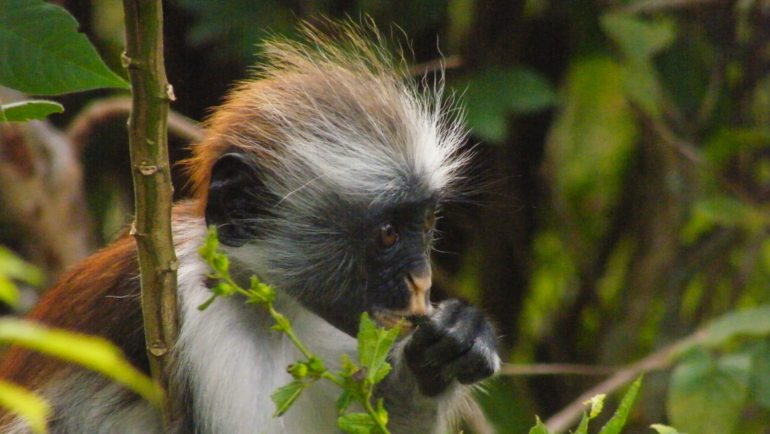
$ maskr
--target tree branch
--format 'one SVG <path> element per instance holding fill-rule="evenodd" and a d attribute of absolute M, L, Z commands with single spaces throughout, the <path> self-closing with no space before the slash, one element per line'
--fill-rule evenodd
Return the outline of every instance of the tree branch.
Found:
<path fill-rule="evenodd" d="M 141 279 L 143 316 L 148 355 L 153 376 L 165 390 L 169 390 L 168 368 L 170 352 L 178 333 L 178 319 L 176 289 L 176 276 L 177 260 L 174 251 L 170 223 L 173 189 L 171 183 L 167 144 L 167 118 L 170 100 L 174 99 L 171 85 L 167 82 L 163 58 L 162 6 L 160 0 L 124 0 L 127 46 L 123 59 L 130 75 L 133 108 L 129 120 L 129 135 L 132 170 L 135 192 L 136 217 L 131 232 L 137 242 Z M 163 420 L 167 430 L 180 414 L 180 403 L 167 399 L 163 402 Z"/>

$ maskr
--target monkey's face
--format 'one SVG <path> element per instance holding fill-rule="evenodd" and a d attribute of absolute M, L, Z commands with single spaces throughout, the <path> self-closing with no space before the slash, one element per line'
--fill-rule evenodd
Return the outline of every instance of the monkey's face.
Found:
<path fill-rule="evenodd" d="M 333 325 L 353 336 L 357 333 L 361 314 L 366 311 L 382 326 L 391 327 L 403 318 L 407 318 L 406 329 L 414 318 L 426 316 L 431 312 L 430 300 L 431 274 L 429 254 L 434 234 L 436 203 L 435 198 L 392 204 L 347 204 L 339 198 L 329 198 L 328 206 L 305 218 L 302 223 L 293 225 L 295 230 L 302 227 L 302 235 L 280 243 L 296 253 L 302 252 L 295 260 L 274 264 L 274 268 L 283 268 L 282 276 L 275 276 L 274 281 L 297 299 L 306 307 Z M 284 276 L 294 276 L 289 282 Z"/>
<path fill-rule="evenodd" d="M 228 248 L 230 255 L 264 281 L 291 295 L 307 308 L 350 335 L 356 335 L 361 314 L 366 311 L 383 326 L 392 326 L 402 318 L 413 318 L 427 316 L 431 310 L 429 296 L 431 281 L 429 254 L 433 237 L 438 196 L 429 189 L 410 184 L 408 189 L 389 195 L 345 195 L 332 188 L 324 187 L 320 181 L 292 194 L 274 192 L 280 188 L 270 184 L 270 176 L 255 170 L 252 160 L 240 154 L 225 154 L 213 167 L 206 212 L 207 224 L 217 225 L 220 242 Z"/>
<path fill-rule="evenodd" d="M 424 202 L 407 203 L 374 213 L 367 226 L 369 237 L 366 267 L 366 272 L 369 281 L 366 289 L 368 302 L 365 308 L 380 324 L 389 327 L 394 325 L 403 318 L 407 320 L 404 325 L 409 328 L 413 319 L 430 315 L 431 307 L 430 303 L 431 273 L 429 253 L 434 231 L 436 206 L 432 199 Z"/>

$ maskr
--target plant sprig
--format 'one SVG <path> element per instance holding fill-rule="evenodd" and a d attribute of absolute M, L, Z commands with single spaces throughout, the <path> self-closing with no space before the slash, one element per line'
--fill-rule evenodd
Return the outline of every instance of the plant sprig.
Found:
<path fill-rule="evenodd" d="M 287 372 L 293 376 L 293 381 L 273 392 L 270 397 L 276 405 L 275 417 L 281 417 L 301 395 L 303 391 L 319 380 L 326 379 L 341 388 L 342 392 L 337 402 L 337 408 L 339 412 L 338 425 L 345 432 L 357 434 L 390 434 L 387 428 L 388 417 L 381 398 L 372 406 L 375 386 L 393 369 L 386 360 L 390 349 L 400 334 L 401 323 L 388 330 L 378 328 L 366 313 L 362 314 L 358 336 L 358 354 L 360 365 L 355 364 L 347 355 L 342 355 L 342 368 L 336 375 L 328 371 L 322 360 L 307 349 L 294 332 L 289 319 L 276 310 L 273 303 L 276 297 L 274 289 L 254 276 L 250 277 L 249 288 L 245 289 L 233 280 L 230 274 L 228 257 L 219 251 L 216 230 L 212 225 L 198 252 L 213 271 L 207 276 L 219 281 L 211 290 L 213 295 L 197 309 L 204 310 L 218 297 L 238 294 L 246 297 L 246 303 L 261 305 L 267 310 L 276 323 L 270 329 L 286 334 L 305 358 L 287 367 Z M 345 413 L 349 406 L 356 401 L 364 408 L 365 413 Z"/>
<path fill-rule="evenodd" d="M 620 434 L 621 431 L 625 424 L 633 403 L 641 386 L 642 380 L 641 375 L 631 386 L 623 397 L 617 410 L 609 420 L 600 430 L 598 434 Z M 584 411 L 582 418 L 577 428 L 572 434 L 588 434 L 589 421 L 597 417 L 603 411 L 605 395 L 599 394 L 583 403 L 588 406 L 588 411 Z M 536 425 L 529 432 L 529 434 L 553 434 L 539 418 L 536 418 Z M 677 430 L 671 427 L 659 424 L 655 424 L 650 427 L 655 430 L 660 434 L 680 434 Z"/>

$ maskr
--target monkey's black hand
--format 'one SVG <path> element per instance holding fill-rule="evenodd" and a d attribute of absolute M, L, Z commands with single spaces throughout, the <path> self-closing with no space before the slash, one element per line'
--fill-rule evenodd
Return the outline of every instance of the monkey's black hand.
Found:
<path fill-rule="evenodd" d="M 462 384 L 471 384 L 491 376 L 499 366 L 499 359 L 497 352 L 496 338 L 492 326 L 480 310 L 459 300 L 447 300 L 440 304 L 427 323 L 418 326 L 405 347 L 404 352 L 407 365 L 415 375 L 421 392 L 427 396 L 432 397 L 444 392 L 455 379 Z"/>

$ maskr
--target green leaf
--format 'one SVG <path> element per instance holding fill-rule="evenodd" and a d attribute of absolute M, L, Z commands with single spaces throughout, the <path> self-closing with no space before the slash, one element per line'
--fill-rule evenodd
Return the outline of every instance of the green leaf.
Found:
<path fill-rule="evenodd" d="M 0 122 L 25 122 L 31 120 L 41 120 L 53 113 L 62 113 L 64 110 L 62 105 L 54 101 L 40 100 L 26 100 L 0 106 Z"/>
<path fill-rule="evenodd" d="M 19 295 L 16 286 L 13 280 L 19 280 L 35 286 L 42 284 L 43 278 L 42 274 L 36 267 L 25 262 L 8 249 L 0 245 L 0 301 L 4 302 L 13 308 L 18 307 Z"/>
<path fill-rule="evenodd" d="M 660 118 L 662 114 L 661 103 L 663 99 L 663 90 L 658 78 L 658 74 L 653 63 L 653 56 L 672 44 L 676 37 L 674 21 L 658 19 L 654 21 L 642 19 L 635 15 L 616 13 L 606 15 L 601 18 L 601 24 L 604 30 L 616 43 L 623 55 L 621 66 L 624 91 L 631 101 L 635 102 L 644 112 L 654 118 Z"/>
<path fill-rule="evenodd" d="M 227 275 L 229 271 L 229 261 L 228 257 L 224 255 L 219 253 L 215 253 L 210 264 L 215 271 L 223 275 Z"/>
<path fill-rule="evenodd" d="M 374 434 L 380 432 L 374 420 L 366 413 L 349 413 L 339 417 L 337 421 L 338 427 L 347 433 L 356 434 Z"/>
<path fill-rule="evenodd" d="M 507 69 L 499 69 L 493 68 L 484 70 L 472 76 L 467 81 L 454 85 L 458 89 L 466 89 L 463 95 L 463 99 L 467 111 L 466 118 L 468 124 L 474 132 L 486 139 L 496 142 L 502 142 L 507 136 L 507 116 L 513 113 L 531 113 L 546 109 L 554 105 L 557 99 L 553 87 L 541 76 L 533 70 L 523 67 L 515 67 Z"/>
<path fill-rule="evenodd" d="M 671 427 L 664 425 L 658 424 L 654 424 L 650 427 L 654 429 L 660 434 L 679 434 L 679 432 L 675 429 Z"/>
<path fill-rule="evenodd" d="M 669 418 L 673 425 L 686 432 L 701 434 L 729 434 L 734 433 L 741 416 L 741 411 L 747 399 L 751 374 L 751 357 L 747 354 L 729 354 L 717 359 L 704 350 L 696 350 L 683 360 L 674 370 L 671 377 L 667 406 Z"/>
<path fill-rule="evenodd" d="M 16 286 L 11 280 L 4 276 L 0 274 L 0 300 L 8 305 L 13 308 L 17 308 L 19 301 L 19 294 L 17 290 Z"/>
<path fill-rule="evenodd" d="M 203 311 L 209 307 L 219 296 L 217 294 L 213 294 L 212 296 L 203 303 L 196 308 L 200 311 Z"/>
<path fill-rule="evenodd" d="M 584 257 L 595 250 L 594 242 L 603 237 L 611 222 L 611 217 L 620 197 L 627 166 L 633 155 L 637 138 L 637 121 L 622 90 L 622 69 L 609 55 L 596 55 L 577 58 L 571 63 L 567 75 L 563 92 L 563 104 L 554 122 L 547 146 L 545 168 L 554 188 L 554 199 L 563 213 L 570 216 L 571 243 L 567 246 L 574 257 Z"/>
<path fill-rule="evenodd" d="M 273 318 L 277 323 L 270 328 L 280 332 L 283 332 L 291 328 L 290 322 L 284 315 L 277 312 L 272 313 Z"/>
<path fill-rule="evenodd" d="M 199 255 L 203 257 L 210 266 L 218 246 L 217 230 L 215 225 L 210 225 L 206 236 L 204 239 L 203 244 L 199 247 L 198 251 Z"/>
<path fill-rule="evenodd" d="M 692 208 L 690 221 L 682 228 L 681 237 L 685 244 L 690 245 L 717 226 L 744 229 L 756 233 L 764 231 L 767 224 L 767 217 L 765 212 L 742 200 L 726 195 L 720 195 L 709 197 L 705 197 L 697 201 Z"/>
<path fill-rule="evenodd" d="M 14 279 L 19 280 L 34 286 L 42 285 L 44 277 L 38 268 L 26 262 L 21 259 L 11 251 L 3 246 L 0 246 L 0 276 L 5 276 Z"/>
<path fill-rule="evenodd" d="M 313 383 L 296 380 L 288 384 L 279 388 L 270 395 L 271 399 L 276 405 L 276 410 L 273 417 L 278 417 L 283 415 L 300 396 L 303 390 Z"/>
<path fill-rule="evenodd" d="M 704 328 L 702 344 L 708 347 L 719 347 L 735 337 L 742 336 L 747 336 L 762 337 L 770 335 L 770 305 L 764 305 L 759 307 L 731 312 L 716 319 Z"/>
<path fill-rule="evenodd" d="M 574 434 L 587 434 L 588 432 L 589 421 L 590 419 L 587 412 L 586 414 L 585 410 L 582 415 L 581 420 L 578 426 L 578 427 L 574 432 Z"/>
<path fill-rule="evenodd" d="M 599 415 L 603 409 L 604 401 L 605 397 L 606 399 L 606 394 L 600 394 L 593 397 L 589 400 L 583 404 L 590 404 L 590 413 L 589 418 L 592 419 Z"/>
<path fill-rule="evenodd" d="M 753 369 L 751 379 L 749 383 L 751 388 L 752 395 L 758 403 L 767 409 L 770 409 L 770 346 L 766 341 L 762 341 L 753 356 Z"/>
<path fill-rule="evenodd" d="M 373 385 L 382 380 L 392 368 L 386 361 L 389 351 L 400 333 L 401 327 L 396 326 L 388 330 L 377 328 L 375 324 L 369 317 L 367 313 L 363 313 L 361 319 L 358 336 L 358 350 L 359 360 L 362 366 L 367 368 L 367 378 Z"/>
<path fill-rule="evenodd" d="M 770 134 L 766 129 L 754 128 L 742 128 L 730 127 L 718 131 L 709 137 L 704 144 L 704 156 L 712 163 L 719 164 L 724 162 L 740 151 L 748 151 L 760 149 L 764 149 L 770 147 Z"/>
<path fill-rule="evenodd" d="M 0 407 L 8 409 L 12 412 L 24 419 L 34 433 L 39 434 L 43 434 L 47 432 L 47 420 L 53 413 L 49 404 L 39 396 L 21 387 L 4 381 L 0 381 Z"/>
<path fill-rule="evenodd" d="M 86 37 L 77 31 L 78 23 L 64 8 L 40 0 L 3 0 L 0 4 L 0 53 L 3 60 L 0 64 L 0 84 L 32 95 L 52 95 L 105 87 L 130 88 L 127 83 L 108 69 Z"/>
<path fill-rule="evenodd" d="M 200 0 L 174 1 L 175 6 L 180 6 L 197 18 L 191 24 L 189 32 L 186 36 L 189 43 L 199 47 L 210 46 L 214 41 L 221 48 L 218 53 L 211 53 L 216 56 L 227 57 L 237 56 L 251 64 L 257 51 L 256 42 L 268 35 L 265 29 L 269 29 L 270 34 L 288 36 L 296 27 L 296 17 L 290 8 L 283 2 L 275 0 L 264 0 L 256 2 L 252 0 L 234 0 L 222 1 Z"/>
<path fill-rule="evenodd" d="M 603 29 L 618 45 L 624 56 L 634 62 L 641 63 L 649 61 L 651 57 L 668 47 L 674 42 L 676 35 L 675 21 L 668 19 L 649 20 L 640 18 L 636 15 L 621 13 L 611 13 L 603 16 L 600 21 Z"/>
<path fill-rule="evenodd" d="M 235 289 L 229 284 L 224 282 L 220 282 L 209 290 L 216 295 L 223 296 L 228 296 L 234 293 Z"/>
<path fill-rule="evenodd" d="M 637 395 L 642 382 L 642 377 L 640 376 L 631 386 L 624 396 L 616 412 L 606 424 L 602 428 L 599 432 L 599 434 L 619 434 L 625 423 L 634 401 Z"/>
<path fill-rule="evenodd" d="M 162 393 L 158 386 L 150 379 L 137 370 L 124 358 L 122 353 L 116 346 L 101 338 L 83 335 L 61 330 L 50 329 L 28 321 L 12 318 L 1 318 L 0 323 L 0 342 L 18 345 L 67 360 L 98 372 L 127 386 L 151 402 L 159 405 Z"/>
<path fill-rule="evenodd" d="M 551 434 L 551 433 L 538 417 L 536 417 L 536 425 L 532 428 L 530 429 L 529 434 Z"/>
<path fill-rule="evenodd" d="M 352 392 L 348 390 L 344 390 L 340 395 L 336 403 L 336 407 L 339 414 L 343 414 L 350 404 L 354 401 L 356 397 Z"/>

